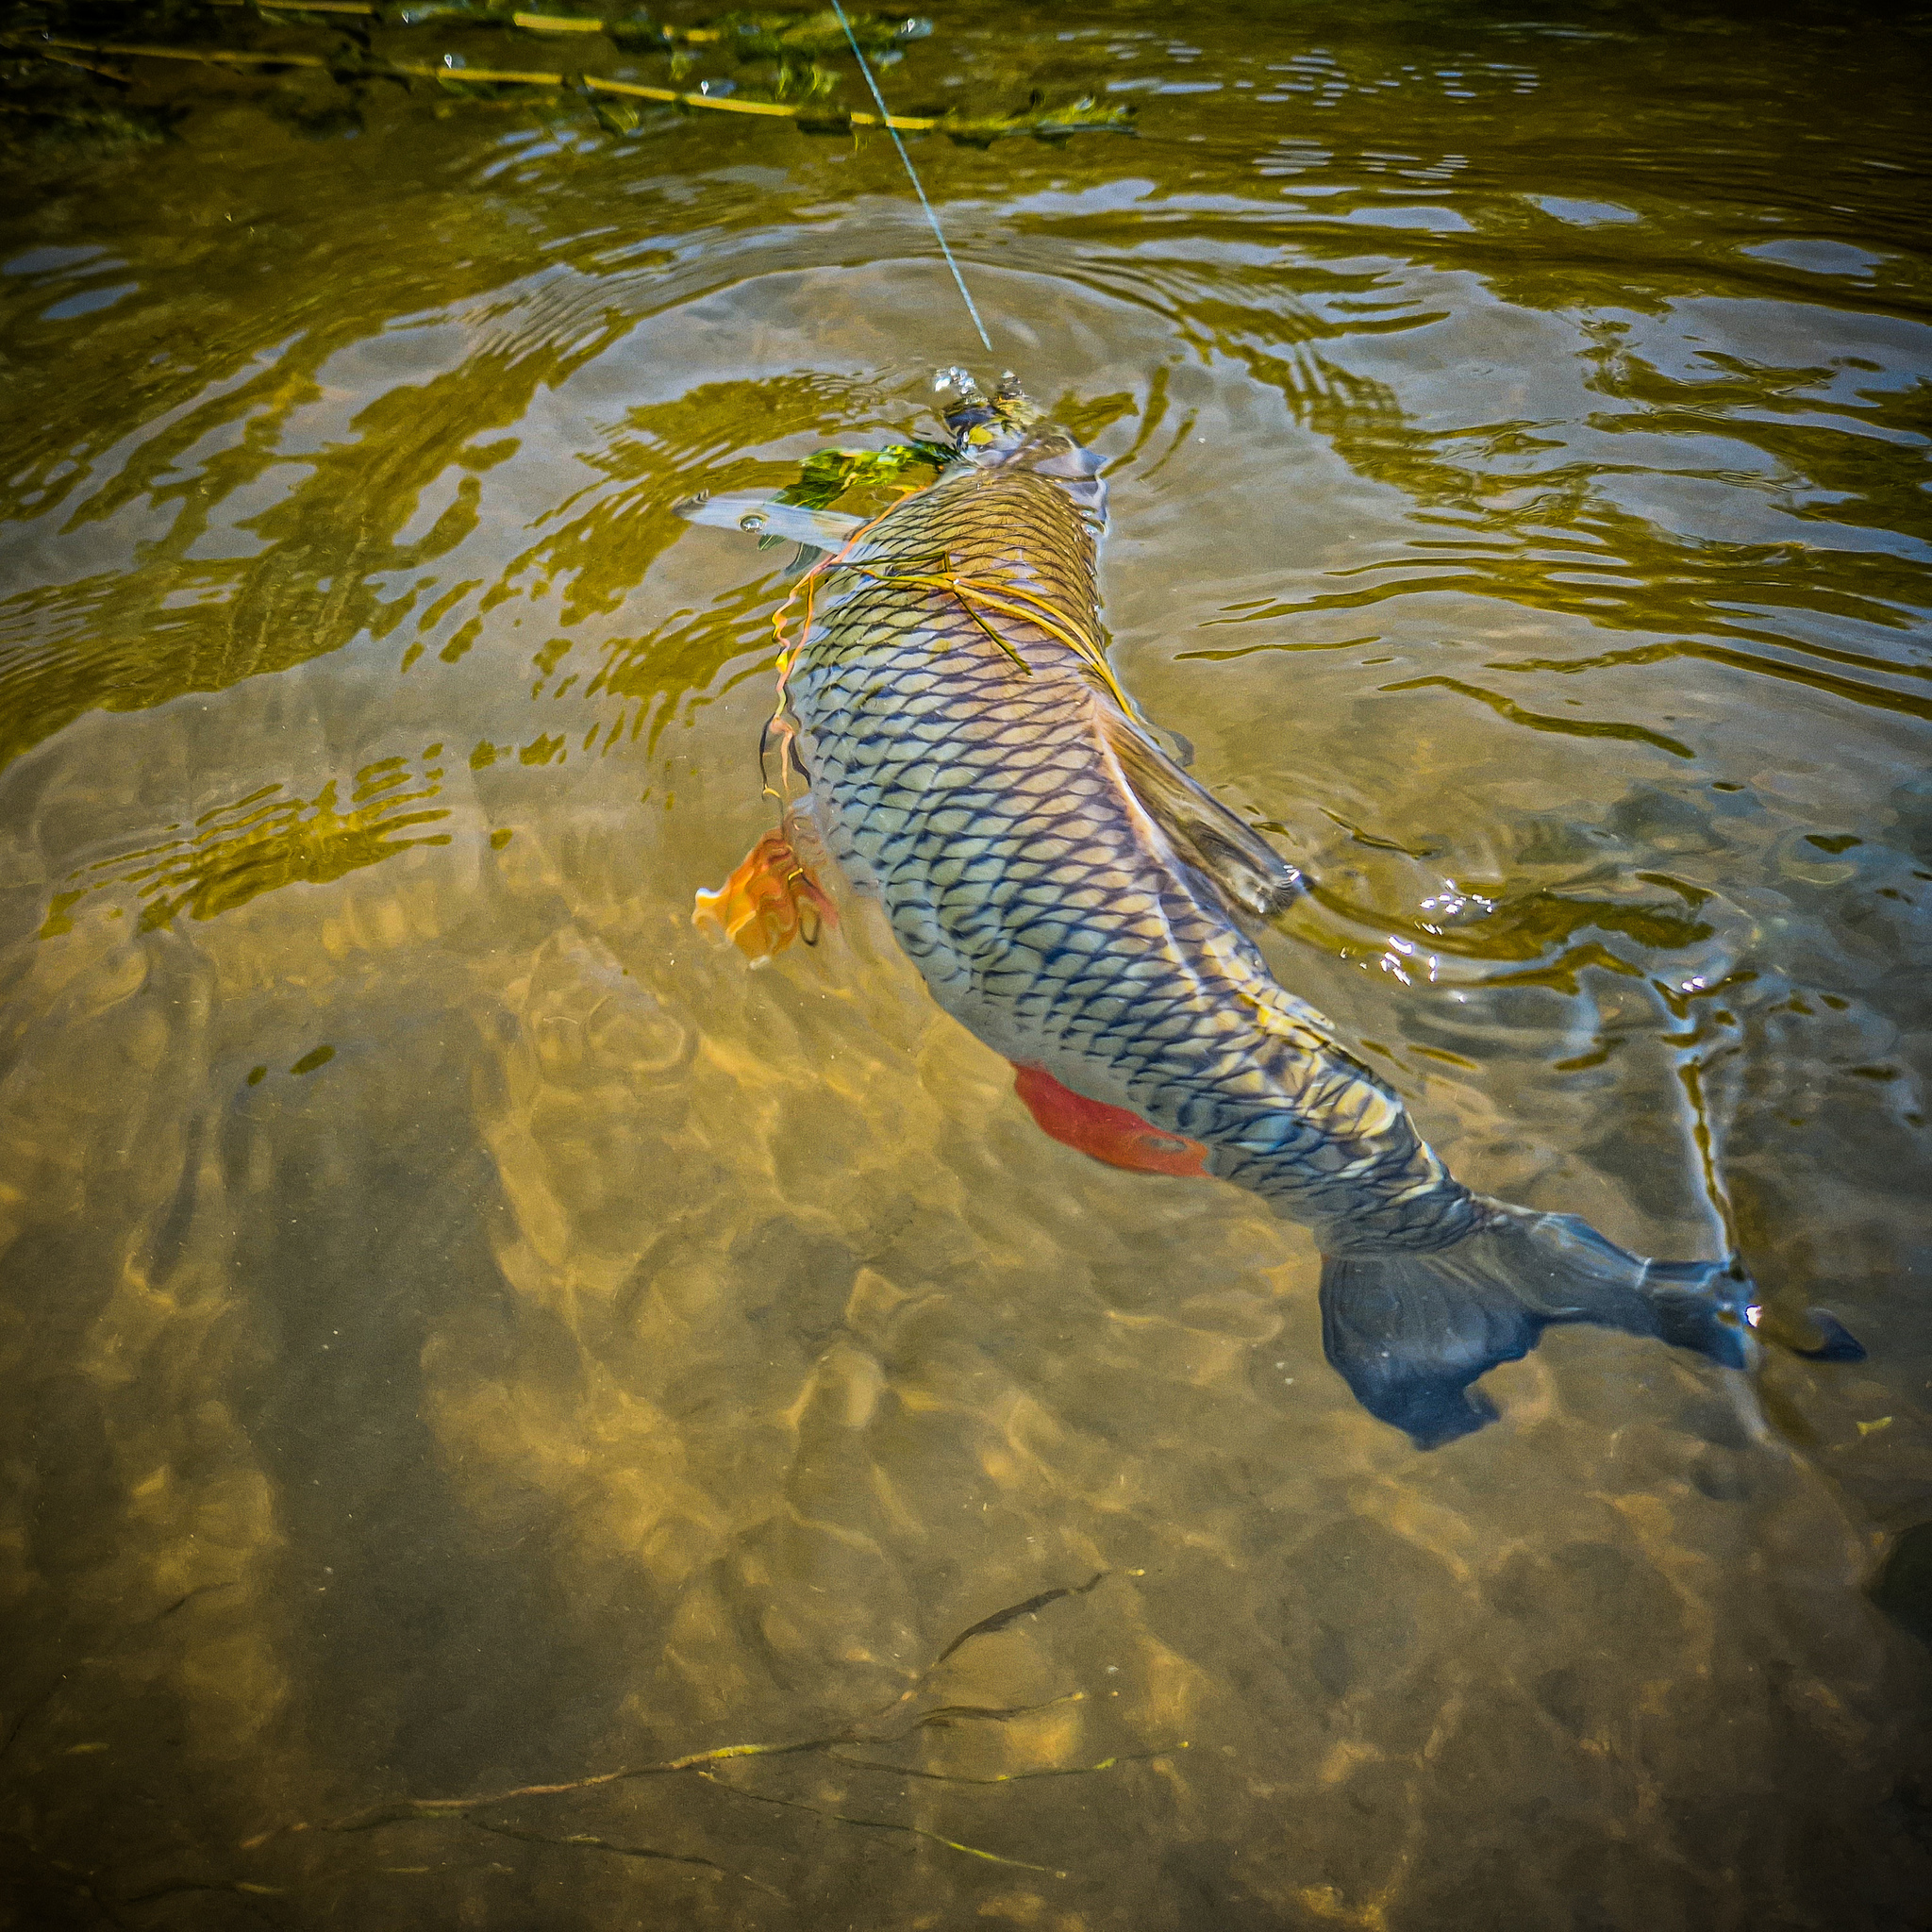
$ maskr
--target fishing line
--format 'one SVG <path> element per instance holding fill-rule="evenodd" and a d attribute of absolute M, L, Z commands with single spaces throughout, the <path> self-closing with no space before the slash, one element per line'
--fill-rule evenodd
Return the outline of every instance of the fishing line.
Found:
<path fill-rule="evenodd" d="M 893 125 L 874 74 L 840 0 L 831 0 L 832 9 L 841 26 L 890 137 L 892 142 L 984 348 L 991 354 L 990 338 L 905 144 Z"/>

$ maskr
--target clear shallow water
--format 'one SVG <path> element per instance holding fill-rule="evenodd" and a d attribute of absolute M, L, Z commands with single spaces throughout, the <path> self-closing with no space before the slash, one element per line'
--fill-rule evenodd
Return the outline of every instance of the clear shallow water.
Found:
<path fill-rule="evenodd" d="M 1038 1136 L 995 1058 L 942 1018 L 868 918 L 755 975 L 691 933 L 689 907 L 767 827 L 756 776 L 780 553 L 676 521 L 678 496 L 788 480 L 811 450 L 927 431 L 927 372 L 974 349 L 887 151 L 719 117 L 614 142 L 532 108 L 370 96 L 358 138 L 301 141 L 238 86 L 164 148 L 36 176 L 6 216 L 0 835 L 7 1404 L 0 1820 L 19 1924 L 1649 1927 L 1915 1926 L 1932 1882 L 1926 1648 L 1864 1594 L 1892 1538 L 1932 1516 L 1932 1340 L 1925 1220 L 1929 280 L 1923 245 L 1924 33 L 1890 16 L 1111 9 L 957 10 L 886 79 L 894 104 L 1113 84 L 1142 104 L 1139 140 L 916 150 L 1008 362 L 1116 461 L 1104 584 L 1122 676 L 1211 782 L 1323 881 L 1270 943 L 1278 972 L 1393 1076 L 1458 1174 L 1658 1254 L 1719 1254 L 1728 1220 L 1784 1333 L 1829 1305 L 1872 1349 L 1856 1368 L 1768 1355 L 1748 1380 L 1611 1334 L 1564 1332 L 1490 1379 L 1501 1423 L 1427 1457 L 1362 1414 L 1322 1361 L 1310 1245 L 1232 1190 L 1109 1173 Z M 567 1784 L 735 1744 L 841 1742 L 408 1818 L 397 1804 Z"/>

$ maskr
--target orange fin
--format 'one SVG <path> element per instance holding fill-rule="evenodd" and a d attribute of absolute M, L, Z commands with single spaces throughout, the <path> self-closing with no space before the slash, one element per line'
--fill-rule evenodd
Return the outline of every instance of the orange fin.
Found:
<path fill-rule="evenodd" d="M 1042 1130 L 1056 1140 L 1109 1165 L 1131 1171 L 1182 1176 L 1206 1175 L 1207 1148 L 1200 1142 L 1162 1131 L 1131 1111 L 1076 1095 L 1038 1066 L 1018 1064 L 1014 1089 Z"/>
<path fill-rule="evenodd" d="M 837 926 L 838 916 L 830 901 L 803 864 L 785 832 L 768 833 L 719 890 L 697 892 L 691 924 L 735 944 L 754 965 L 764 962 L 800 939 L 812 945 L 824 926 Z"/>

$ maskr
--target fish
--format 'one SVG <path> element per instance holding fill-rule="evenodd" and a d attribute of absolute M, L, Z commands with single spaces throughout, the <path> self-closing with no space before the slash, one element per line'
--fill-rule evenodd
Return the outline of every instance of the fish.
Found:
<path fill-rule="evenodd" d="M 695 923 L 728 933 L 735 913 L 792 892 L 805 930 L 824 894 L 798 849 L 808 847 L 882 909 L 898 945 L 943 1009 L 1015 1067 L 1017 1094 L 1046 1133 L 1128 1171 L 1232 1182 L 1309 1230 L 1322 1254 L 1319 1297 L 1324 1355 L 1365 1409 L 1426 1450 L 1461 1438 L 1497 1418 L 1480 1377 L 1528 1354 L 1550 1326 L 1584 1323 L 1654 1339 L 1733 1371 L 1751 1364 L 1760 1309 L 1755 1287 L 1735 1260 L 1663 1261 L 1629 1253 L 1580 1219 L 1489 1198 L 1457 1181 L 1419 1134 L 1395 1089 L 1345 1047 L 1332 1023 L 1274 978 L 1255 935 L 1307 889 L 1302 873 L 1185 769 L 1114 678 L 1101 625 L 1096 572 L 1108 496 L 1097 460 L 1008 378 L 990 395 L 957 369 L 945 420 L 956 456 L 932 482 L 871 521 L 741 495 L 677 506 L 690 520 L 795 539 L 810 555 L 798 633 L 781 657 L 783 749 L 804 780 L 808 833 L 790 815 L 772 865 L 750 859 L 719 892 L 701 894 Z M 785 920 L 739 916 L 734 935 L 750 957 Z M 1839 1359 L 1857 1344 L 1826 1322 L 1821 1355 Z"/>

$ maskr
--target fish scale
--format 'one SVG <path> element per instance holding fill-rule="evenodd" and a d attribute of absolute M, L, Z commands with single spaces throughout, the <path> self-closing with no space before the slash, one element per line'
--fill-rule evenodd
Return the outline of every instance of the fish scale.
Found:
<path fill-rule="evenodd" d="M 1392 1092 L 1327 1037 L 1317 1015 L 1277 985 L 1212 891 L 1177 860 L 1111 758 L 1099 716 L 1113 701 L 1079 655 L 1040 621 L 977 605 L 972 586 L 1018 588 L 1050 605 L 1058 625 L 1099 652 L 1094 534 L 1081 509 L 1054 479 L 1010 465 L 959 470 L 895 508 L 867 532 L 862 562 L 827 571 L 786 687 L 830 849 L 858 884 L 880 896 L 898 941 L 943 1006 L 997 1052 L 1044 1068 L 1066 1088 L 1205 1144 L 1211 1172 L 1253 1191 L 1314 1229 L 1324 1250 L 1444 1247 L 1471 1230 L 1480 1210 L 1418 1136 Z M 900 575 L 934 575 L 936 564 L 963 589 L 891 581 Z"/>

